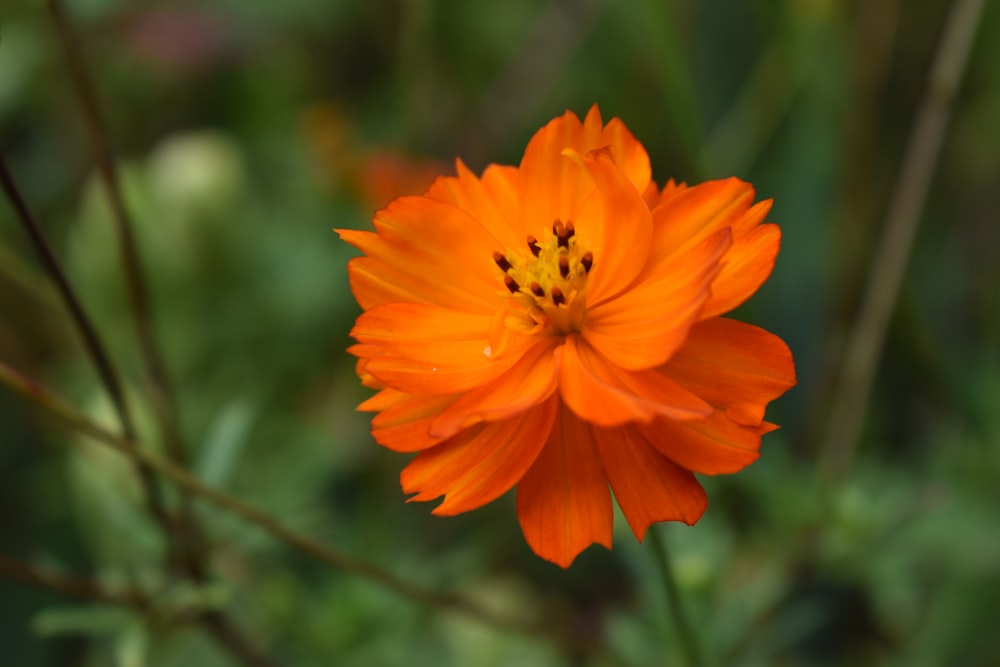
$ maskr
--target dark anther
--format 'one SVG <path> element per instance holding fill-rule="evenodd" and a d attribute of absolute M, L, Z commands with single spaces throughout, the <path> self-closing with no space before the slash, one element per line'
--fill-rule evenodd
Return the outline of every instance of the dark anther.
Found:
<path fill-rule="evenodd" d="M 537 297 L 543 297 L 545 293 L 541 287 L 538 282 L 533 282 L 529 286 L 530 291 Z"/>
<path fill-rule="evenodd" d="M 565 303 L 565 298 L 560 288 L 554 285 L 551 289 L 551 294 L 553 303 L 557 306 L 561 305 Z"/>
<path fill-rule="evenodd" d="M 584 268 L 586 273 L 589 273 L 593 265 L 593 253 L 589 251 L 582 256 L 580 261 Z"/>
<path fill-rule="evenodd" d="M 570 238 L 574 236 L 575 232 L 575 228 L 572 222 L 563 223 L 557 220 L 554 224 L 553 231 L 557 238 L 557 246 L 564 248 L 568 248 Z"/>
<path fill-rule="evenodd" d="M 541 249 L 536 238 L 530 235 L 527 238 L 527 244 L 533 256 L 538 257 Z"/>
<path fill-rule="evenodd" d="M 500 269 L 505 272 L 511 269 L 513 267 L 503 254 L 494 251 L 493 255 L 493 259 Z"/>
<path fill-rule="evenodd" d="M 567 255 L 561 255 L 559 258 L 559 271 L 562 278 L 566 278 L 569 273 L 569 261 Z"/>
<path fill-rule="evenodd" d="M 513 294 L 519 291 L 520 287 L 516 281 L 509 275 L 505 275 L 504 279 L 504 283 L 508 290 Z"/>

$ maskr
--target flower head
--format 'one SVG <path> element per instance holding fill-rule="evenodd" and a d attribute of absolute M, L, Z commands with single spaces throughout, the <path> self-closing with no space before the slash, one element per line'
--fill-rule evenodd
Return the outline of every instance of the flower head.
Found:
<path fill-rule="evenodd" d="M 651 179 L 647 152 L 616 117 L 605 125 L 595 105 L 583 121 L 570 112 L 550 122 L 531 139 L 519 167 L 490 165 L 479 178 L 458 161 L 456 177 L 440 177 L 423 196 L 399 198 L 374 216 L 375 232 L 339 230 L 341 237 L 364 253 L 348 264 L 352 289 L 363 311 L 352 332 L 361 381 L 378 392 L 359 407 L 373 412 L 372 437 L 387 449 L 417 454 L 400 475 L 403 491 L 422 501 L 445 497 L 433 513 L 448 516 L 478 508 L 517 486 L 517 512 L 526 541 L 538 555 L 566 568 L 590 544 L 612 545 L 612 493 L 639 541 L 653 521 L 698 521 L 708 501 L 694 474 L 734 473 L 758 458 L 761 436 L 777 427 L 763 420 L 766 405 L 796 383 L 791 353 L 779 338 L 754 326 L 720 316 L 750 297 L 770 274 L 779 248 L 780 229 L 763 221 L 771 201 L 754 202 L 753 186 L 734 178 L 687 187 L 669 182 L 661 191 Z"/>

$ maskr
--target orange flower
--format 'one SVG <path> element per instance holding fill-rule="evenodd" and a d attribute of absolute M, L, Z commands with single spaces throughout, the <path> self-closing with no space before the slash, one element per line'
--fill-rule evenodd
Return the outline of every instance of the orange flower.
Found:
<path fill-rule="evenodd" d="M 374 215 L 375 233 L 339 229 L 340 236 L 365 254 L 349 262 L 350 286 L 364 311 L 351 332 L 363 384 L 379 391 L 359 409 L 376 412 L 371 430 L 376 442 L 395 451 L 418 454 L 401 473 L 402 490 L 421 502 L 445 496 L 433 513 L 451 515 L 478 508 L 517 486 L 517 511 L 525 540 L 538 555 L 565 568 L 591 543 L 612 546 L 612 493 L 639 541 L 653 522 L 673 520 L 694 524 L 706 509 L 707 497 L 694 474 L 733 473 L 757 459 L 761 436 L 777 427 L 763 420 L 766 404 L 795 384 L 792 356 L 781 339 L 759 328 L 720 316 L 750 297 L 770 274 L 779 248 L 780 229 L 764 222 L 771 201 L 755 203 L 753 186 L 734 178 L 688 187 L 670 182 L 661 192 L 651 180 L 647 152 L 617 118 L 604 125 L 595 104 L 582 123 L 571 111 L 552 121 L 531 139 L 519 167 L 492 165 L 479 178 L 458 161 L 456 177 L 440 177 L 422 197 L 402 197 Z"/>

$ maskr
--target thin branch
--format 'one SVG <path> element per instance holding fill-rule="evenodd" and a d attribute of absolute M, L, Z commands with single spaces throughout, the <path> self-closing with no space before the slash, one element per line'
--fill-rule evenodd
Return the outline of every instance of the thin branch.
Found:
<path fill-rule="evenodd" d="M 31 299 L 40 303 L 49 308 L 61 308 L 61 302 L 49 282 L 28 262 L 22 260 L 6 246 L 0 245 L 0 274 L 12 283 L 24 290 Z"/>
<path fill-rule="evenodd" d="M 247 640 L 240 630 L 233 625 L 226 615 L 216 610 L 211 610 L 200 614 L 196 619 L 198 624 L 221 645 L 248 667 L 277 667 L 275 663 L 261 653 L 251 644 Z"/>
<path fill-rule="evenodd" d="M 847 345 L 841 377 L 833 398 L 828 429 L 820 451 L 822 473 L 832 480 L 844 476 L 850 468 L 859 443 L 862 425 L 890 319 L 896 303 L 934 170 L 984 4 L 983 0 L 955 0 L 946 23 L 894 191 L 879 246 L 872 264 L 872 271 L 857 321 Z"/>
<path fill-rule="evenodd" d="M 101 113 L 95 86 L 77 36 L 60 0 L 48 0 L 48 5 L 76 95 L 80 102 L 95 162 L 110 205 L 117 235 L 119 252 L 124 270 L 132 319 L 142 358 L 148 375 L 150 396 L 162 440 L 169 458 L 187 468 L 188 462 L 179 426 L 180 422 L 173 390 L 160 347 L 156 338 L 149 291 L 134 233 L 134 227 L 125 203 L 115 161 L 112 156 L 107 128 Z M 192 513 L 189 498 L 182 496 L 179 500 L 179 509 L 172 533 L 173 545 L 180 563 L 194 582 L 204 584 L 208 579 L 201 528 Z"/>
<path fill-rule="evenodd" d="M 55 284 L 59 294 L 66 306 L 105 387 L 110 395 L 126 437 L 120 439 L 121 445 L 127 450 L 135 447 L 136 433 L 117 374 L 95 329 L 60 266 L 11 175 L 0 152 L 0 183 L 38 252 L 43 265 Z M 189 538 L 197 528 L 190 513 L 181 514 L 179 523 L 174 522 L 168 512 L 152 468 L 135 452 L 126 452 L 135 466 L 143 486 L 149 511 L 167 539 L 172 550 L 176 550 L 191 579 L 197 583 L 206 583 L 208 576 L 199 553 L 191 545 Z M 270 664 L 247 640 L 240 637 L 234 626 L 218 612 L 202 614 L 200 622 L 217 641 L 251 667 L 265 667 Z"/>
<path fill-rule="evenodd" d="M 102 116 L 94 84 L 77 37 L 60 0 L 48 0 L 48 5 L 76 95 L 80 101 L 95 162 L 110 205 L 118 239 L 119 251 L 124 269 L 131 313 L 143 360 L 149 376 L 154 407 L 167 451 L 174 460 L 186 465 L 186 456 L 180 435 L 173 391 L 153 325 L 152 308 L 148 287 L 134 233 L 134 227 L 125 203 L 116 165 L 109 146 L 107 127 Z"/>
<path fill-rule="evenodd" d="M 460 595 L 430 589 L 412 583 L 387 570 L 351 556 L 289 527 L 276 518 L 204 483 L 180 466 L 145 450 L 119 436 L 108 431 L 31 379 L 0 362 L 0 381 L 44 409 L 73 430 L 89 436 L 130 458 L 141 461 L 182 489 L 256 526 L 280 541 L 326 565 L 366 579 L 418 604 L 457 612 L 499 630 L 554 642 L 570 650 L 582 650 L 591 655 L 603 653 L 596 639 L 574 636 L 550 619 L 538 624 L 498 614 Z"/>
<path fill-rule="evenodd" d="M 110 397 L 126 437 L 126 441 L 135 441 L 136 431 L 122 389 L 119 377 L 95 329 L 33 216 L 7 167 L 3 154 L 0 152 L 0 183 L 38 254 L 44 269 L 54 284 L 62 301 L 65 305 L 104 386 Z M 149 511 L 160 524 L 169 528 L 171 522 L 155 479 L 147 466 L 137 462 L 137 469 L 144 488 Z"/>
<path fill-rule="evenodd" d="M 67 596 L 81 600 L 119 606 L 131 609 L 147 617 L 158 616 L 152 600 L 139 590 L 130 590 L 121 592 L 110 589 L 95 580 L 66 573 L 39 564 L 24 562 L 0 552 L 0 577 L 38 587 L 53 590 Z M 223 615 L 213 609 L 190 615 L 180 614 L 169 619 L 200 625 L 219 642 L 250 667 L 276 667 L 276 663 L 248 648 L 247 643 Z"/>
<path fill-rule="evenodd" d="M 149 606 L 148 601 L 143 594 L 137 591 L 118 592 L 107 588 L 95 580 L 61 572 L 52 568 L 19 560 L 0 552 L 0 576 L 12 580 L 43 588 L 54 590 L 73 598 L 95 602 L 107 603 L 139 610 L 147 610 Z"/>

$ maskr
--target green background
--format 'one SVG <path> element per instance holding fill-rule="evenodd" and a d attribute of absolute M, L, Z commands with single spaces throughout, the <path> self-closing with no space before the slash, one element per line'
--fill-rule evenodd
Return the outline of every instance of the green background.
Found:
<path fill-rule="evenodd" d="M 511 494 L 479 511 L 447 519 L 430 516 L 431 504 L 406 504 L 397 477 L 407 458 L 377 447 L 367 434 L 369 416 L 353 411 L 364 396 L 345 350 L 357 311 L 344 269 L 353 252 L 332 233 L 334 227 L 365 228 L 385 193 L 416 188 L 458 156 L 477 172 L 492 162 L 516 164 L 532 132 L 568 108 L 582 115 L 596 101 L 606 119 L 619 115 L 648 150 L 657 182 L 740 176 L 775 203 L 769 219 L 783 228 L 782 250 L 773 277 L 737 315 L 784 337 L 795 355 L 800 383 L 768 410 L 782 429 L 765 437 L 761 460 L 736 476 L 704 479 L 711 506 L 698 526 L 661 525 L 690 617 L 709 665 L 1000 665 L 1000 196 L 1000 7 L 986 3 L 876 375 L 857 458 L 842 480 L 820 484 L 819 461 L 835 384 L 950 4 L 942 0 L 647 1 L 221 0 L 131 3 L 120 0 L 80 0 L 69 4 L 98 88 L 153 294 L 158 332 L 178 395 L 184 435 L 198 476 L 303 531 L 415 582 L 467 595 L 511 616 L 564 619 L 608 647 L 605 659 L 578 659 L 548 642 L 513 636 L 455 614 L 415 604 L 356 576 L 331 570 L 204 503 L 196 506 L 214 547 L 212 584 L 202 590 L 162 578 L 161 537 L 144 513 L 131 470 L 115 455 L 72 434 L 5 388 L 0 396 L 0 553 L 119 586 L 133 580 L 160 592 L 165 610 L 220 606 L 280 665 L 471 665 L 684 664 L 652 550 L 637 543 L 618 516 L 613 551 L 592 547 L 566 572 L 535 558 L 520 536 Z M 83 121 L 49 17 L 41 1 L 5 0 L 0 8 L 0 149 L 119 365 L 145 441 L 156 440 L 108 210 L 96 177 Z M 0 663 L 7 665 L 236 665 L 196 628 L 0 579 Z M 115 424 L 105 395 L 10 206 L 0 204 L 0 359 L 37 379 L 105 423 Z M 392 161 L 410 166 L 410 178 L 393 179 Z"/>

